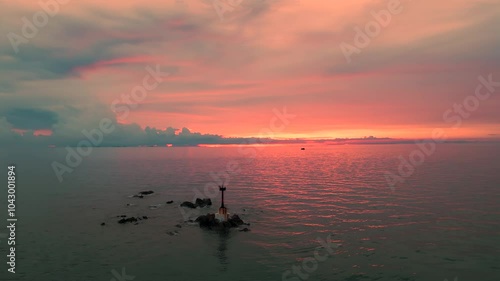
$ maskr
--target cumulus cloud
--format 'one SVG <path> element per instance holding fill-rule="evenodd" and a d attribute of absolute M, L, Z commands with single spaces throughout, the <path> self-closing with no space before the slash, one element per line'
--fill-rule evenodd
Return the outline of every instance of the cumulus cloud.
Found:
<path fill-rule="evenodd" d="M 82 140 L 89 140 L 89 134 L 96 138 L 95 132 L 102 136 L 102 140 L 94 146 L 101 146 L 105 147 L 116 146 L 195 146 L 203 144 L 223 144 L 264 143 L 269 141 L 268 139 L 254 138 L 226 138 L 220 135 L 193 132 L 185 127 L 180 129 L 171 127 L 160 129 L 148 126 L 143 129 L 136 123 L 128 124 L 119 124 L 111 112 L 104 114 L 103 106 L 102 111 L 79 108 L 70 108 L 61 111 L 63 117 L 59 120 L 57 115 L 52 112 L 40 109 L 14 109 L 7 113 L 7 117 L 0 117 L 0 144 L 40 146 L 77 146 Z M 103 132 L 100 128 L 101 120 L 110 120 L 111 132 Z M 37 130 L 50 130 L 50 135 L 36 135 Z M 98 113 L 92 118 L 84 115 Z"/>

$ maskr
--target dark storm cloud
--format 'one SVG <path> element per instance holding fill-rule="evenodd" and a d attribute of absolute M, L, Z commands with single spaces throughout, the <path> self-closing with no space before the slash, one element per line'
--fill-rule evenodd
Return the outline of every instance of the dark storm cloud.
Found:
<path fill-rule="evenodd" d="M 14 108 L 7 111 L 5 115 L 7 122 L 11 124 L 15 129 L 30 130 L 51 129 L 53 125 L 58 122 L 58 116 L 56 113 L 46 110 L 29 108 L 29 109 L 18 108 Z"/>

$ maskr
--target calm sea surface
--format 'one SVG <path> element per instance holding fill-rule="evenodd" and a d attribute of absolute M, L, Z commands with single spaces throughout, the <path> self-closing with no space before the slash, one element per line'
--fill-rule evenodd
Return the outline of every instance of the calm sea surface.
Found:
<path fill-rule="evenodd" d="M 17 183 L 16 274 L 7 273 L 7 240 L 1 236 L 0 280 L 101 281 L 212 280 L 256 280 L 425 280 L 500 281 L 500 144 L 443 144 L 403 183 L 397 185 L 394 191 L 389 188 L 384 176 L 385 172 L 397 173 L 400 154 L 407 158 L 416 145 L 379 145 L 307 146 L 304 152 L 297 146 L 268 146 L 257 149 L 248 147 L 152 148 L 95 148 L 72 173 L 64 174 L 64 181 L 60 184 L 51 167 L 53 161 L 64 163 L 65 149 L 0 149 L 1 181 L 7 182 L 7 164 L 15 164 L 17 168 Z M 226 203 L 230 212 L 239 214 L 249 224 L 250 232 L 239 232 L 236 228 L 227 233 L 210 232 L 185 221 L 200 214 L 217 211 L 220 201 L 218 192 L 213 194 L 212 184 L 219 184 L 224 179 L 227 186 Z M 214 205 L 191 213 L 179 207 L 180 202 L 213 196 Z M 1 233 L 7 233 L 7 187 L 0 194 Z M 117 223 L 119 215 L 150 217 L 137 225 Z M 154 190 L 154 194 L 141 199 L 129 197 L 142 190 Z M 329 240 L 333 249 L 330 254 L 318 240 Z M 325 257 L 318 262 L 315 253 Z M 228 166 L 235 172 L 226 174 Z"/>

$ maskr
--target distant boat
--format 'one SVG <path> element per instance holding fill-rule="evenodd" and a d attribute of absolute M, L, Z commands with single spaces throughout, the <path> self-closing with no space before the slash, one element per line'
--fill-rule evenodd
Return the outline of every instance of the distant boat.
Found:
<path fill-rule="evenodd" d="M 305 148 L 301 148 L 301 150 L 305 150 Z"/>

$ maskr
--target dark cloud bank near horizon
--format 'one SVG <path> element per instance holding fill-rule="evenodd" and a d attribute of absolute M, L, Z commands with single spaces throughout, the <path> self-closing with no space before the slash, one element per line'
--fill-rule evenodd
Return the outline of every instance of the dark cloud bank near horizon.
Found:
<path fill-rule="evenodd" d="M 194 132 L 187 128 L 178 129 L 170 126 L 165 129 L 159 129 L 147 126 L 144 130 L 137 123 L 127 124 L 119 124 L 112 113 L 96 109 L 96 115 L 91 122 L 80 123 L 67 120 L 79 120 L 81 113 L 79 109 L 73 108 L 65 116 L 49 110 L 34 108 L 13 108 L 0 112 L 0 145 L 21 146 L 52 146 L 61 147 L 70 146 L 74 147 L 80 146 L 86 141 L 94 147 L 126 147 L 149 146 L 168 146 L 229 145 L 262 144 L 297 144 L 309 142 L 328 144 L 395 144 L 414 143 L 416 140 L 385 138 L 380 138 L 371 136 L 360 138 L 330 138 L 310 140 L 306 139 L 273 139 L 271 135 L 262 135 L 251 137 L 226 137 L 216 134 L 205 134 Z M 51 131 L 52 135 L 35 135 L 36 130 L 44 130 Z M 499 134 L 490 134 L 488 139 L 492 140 Z M 463 142 L 467 140 L 448 140 L 448 142 Z"/>

